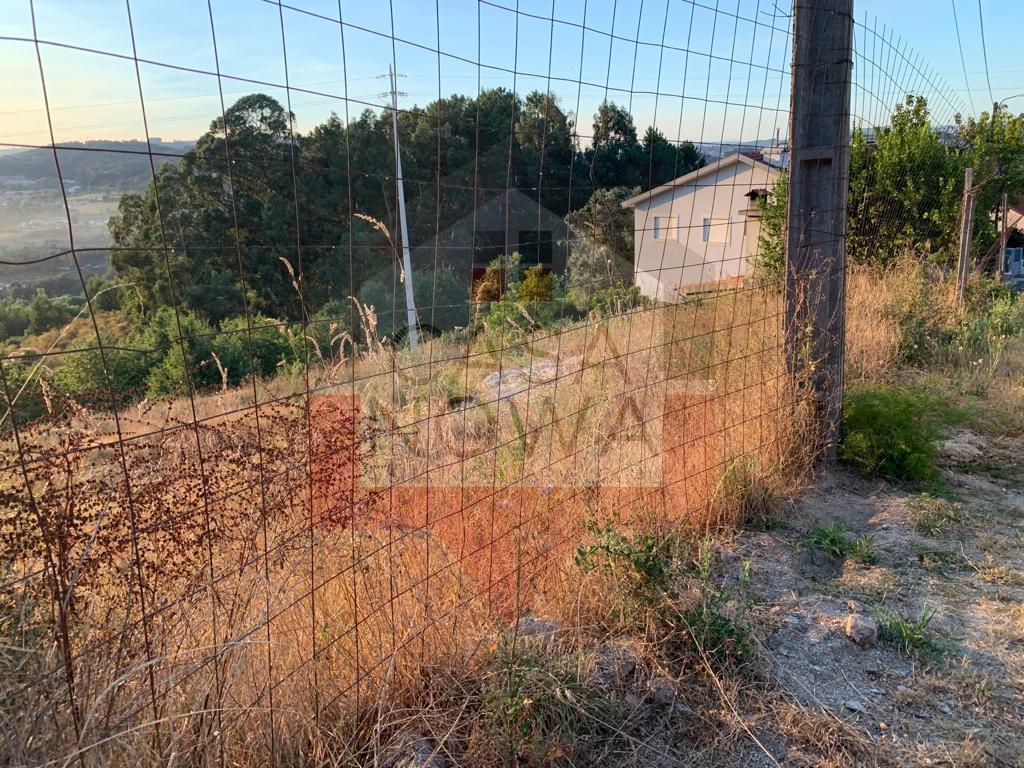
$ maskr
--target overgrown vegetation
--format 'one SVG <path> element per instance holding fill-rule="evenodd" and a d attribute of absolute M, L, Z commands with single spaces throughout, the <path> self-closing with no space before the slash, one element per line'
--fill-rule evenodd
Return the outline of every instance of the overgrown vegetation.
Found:
<path fill-rule="evenodd" d="M 840 453 L 842 459 L 864 475 L 878 475 L 901 482 L 926 481 L 936 478 L 936 459 L 938 454 L 935 442 L 941 434 L 926 404 L 919 395 L 884 385 L 857 388 L 844 399 L 843 424 L 844 437 Z"/>

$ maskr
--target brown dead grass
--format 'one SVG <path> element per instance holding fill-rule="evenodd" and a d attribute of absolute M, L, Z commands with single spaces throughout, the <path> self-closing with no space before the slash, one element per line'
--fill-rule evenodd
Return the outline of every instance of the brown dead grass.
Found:
<path fill-rule="evenodd" d="M 132 407 L 119 419 L 78 411 L 59 426 L 30 430 L 5 447 L 3 530 L 22 548 L 5 563 L 4 623 L 3 758 L 14 765 L 58 761 L 94 765 L 231 763 L 346 764 L 393 737 L 406 706 L 454 718 L 453 729 L 470 728 L 460 717 L 480 648 L 500 625 L 540 604 L 566 619 L 578 636 L 597 625 L 606 595 L 592 581 L 569 579 L 566 565 L 588 522 L 651 530 L 722 528 L 762 514 L 807 483 L 816 446 L 780 356 L 780 297 L 745 288 L 674 307 L 651 308 L 535 334 L 504 349 L 443 339 L 397 352 L 382 344 L 359 360 L 337 361 L 301 380 L 285 378 L 202 398 Z M 879 319 L 878 284 L 859 274 L 851 280 L 850 358 L 863 373 L 883 371 L 893 361 L 895 330 Z M 346 418 L 306 407 L 324 395 L 358 399 L 358 464 L 325 465 L 316 457 L 355 451 Z M 508 397 L 483 385 L 489 374 L 512 369 L 521 371 L 527 386 Z M 845 754 L 842 734 L 823 731 L 821 754 Z M 797 734 L 799 717 L 782 709 L 772 722 Z M 309 482 L 318 472 L 341 482 L 329 493 Z"/>

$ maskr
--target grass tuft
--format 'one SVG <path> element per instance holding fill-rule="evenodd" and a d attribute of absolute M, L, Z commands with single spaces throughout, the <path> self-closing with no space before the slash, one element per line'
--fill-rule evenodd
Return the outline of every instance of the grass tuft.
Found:
<path fill-rule="evenodd" d="M 838 525 L 831 524 L 826 526 L 818 526 L 811 530 L 805 538 L 805 543 L 809 546 L 822 551 L 831 558 L 839 559 L 845 556 L 849 552 L 850 544 L 842 527 Z"/>
<path fill-rule="evenodd" d="M 931 660 L 938 659 L 946 655 L 948 648 L 929 628 L 935 614 L 935 609 L 924 607 L 916 619 L 911 620 L 879 604 L 875 609 L 875 615 L 879 622 L 879 636 L 884 641 L 892 643 L 908 654 Z"/>

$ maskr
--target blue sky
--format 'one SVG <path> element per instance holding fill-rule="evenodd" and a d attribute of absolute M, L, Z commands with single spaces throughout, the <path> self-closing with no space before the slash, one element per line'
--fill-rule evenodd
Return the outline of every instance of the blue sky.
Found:
<path fill-rule="evenodd" d="M 342 1 L 334 0 L 290 0 L 284 8 L 264 0 L 212 0 L 221 81 L 227 101 L 259 89 L 286 103 L 289 95 L 301 130 L 306 130 L 333 111 L 345 117 L 380 102 L 386 83 L 376 78 L 393 62 L 402 74 L 403 105 L 422 104 L 440 96 L 502 85 L 524 93 L 536 89 L 556 94 L 566 110 L 581 114 L 581 133 L 587 133 L 594 108 L 605 96 L 632 109 L 640 126 L 655 122 L 669 138 L 711 141 L 762 138 L 786 132 L 785 114 L 788 104 L 788 21 L 769 0 L 517 0 L 489 0 L 394 0 L 393 6 L 379 0 Z M 938 119 L 991 108 L 976 1 L 955 0 L 967 69 L 963 72 L 950 0 L 860 0 L 854 3 L 857 20 L 854 113 L 864 123 L 881 120 L 908 87 L 928 93 Z M 34 0 L 45 78 L 57 141 L 145 136 L 125 0 Z M 207 0 L 129 0 L 150 136 L 194 139 L 220 110 L 217 71 Z M 48 144 L 49 137 L 33 38 L 29 0 L 4 0 L 0 28 L 0 144 Z M 1020 13 L 1015 0 L 982 0 L 991 88 L 996 100 L 1024 90 L 1024 64 L 1020 60 Z M 1024 98 L 1014 104 L 1024 112 Z"/>

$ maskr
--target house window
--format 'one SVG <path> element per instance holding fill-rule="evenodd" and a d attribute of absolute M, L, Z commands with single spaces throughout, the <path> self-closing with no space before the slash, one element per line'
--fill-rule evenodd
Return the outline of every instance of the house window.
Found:
<path fill-rule="evenodd" d="M 522 257 L 524 265 L 539 265 L 551 267 L 553 260 L 553 240 L 551 230 L 540 230 L 532 229 L 518 231 L 518 250 Z"/>
<path fill-rule="evenodd" d="M 722 244 L 724 245 L 729 243 L 730 223 L 727 218 L 703 218 L 703 232 L 702 237 L 703 241 L 712 244 Z"/>
<path fill-rule="evenodd" d="M 654 217 L 653 228 L 653 239 L 657 240 L 678 241 L 678 234 L 679 230 L 678 217 L 674 216 L 668 217 Z"/>

